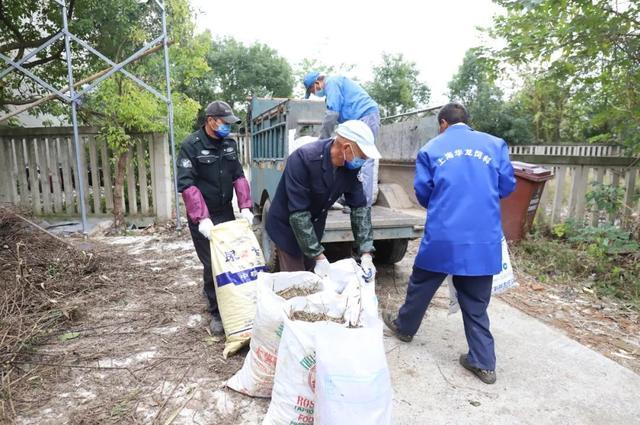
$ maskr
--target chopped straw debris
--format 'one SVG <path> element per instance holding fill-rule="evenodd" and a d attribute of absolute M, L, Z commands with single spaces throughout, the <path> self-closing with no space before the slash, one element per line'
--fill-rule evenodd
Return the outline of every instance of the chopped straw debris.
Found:
<path fill-rule="evenodd" d="M 332 317 L 324 313 L 314 313 L 302 311 L 293 311 L 290 315 L 290 320 L 295 320 L 309 322 L 329 321 L 337 323 L 342 324 L 346 323 L 342 317 L 338 318 Z"/>
<path fill-rule="evenodd" d="M 277 292 L 276 291 L 276 295 L 280 296 L 286 300 L 288 300 L 292 298 L 302 296 L 306 296 L 318 292 L 320 286 L 305 287 L 293 286 Z"/>

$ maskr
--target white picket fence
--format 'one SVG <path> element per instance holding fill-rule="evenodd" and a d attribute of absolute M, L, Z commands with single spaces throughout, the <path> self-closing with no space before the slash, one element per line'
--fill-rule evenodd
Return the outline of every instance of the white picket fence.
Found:
<path fill-rule="evenodd" d="M 114 163 L 109 146 L 97 137 L 99 130 L 89 127 L 80 128 L 81 149 L 80 154 L 81 159 L 80 172 L 76 165 L 75 147 L 72 138 L 72 129 L 67 127 L 50 128 L 0 128 L 0 203 L 8 203 L 30 209 L 36 215 L 77 215 L 80 209 L 78 198 L 79 178 L 83 179 L 85 191 L 85 203 L 88 214 L 98 215 L 110 213 L 113 208 Z M 123 198 L 123 207 L 127 216 L 154 216 L 161 220 L 171 219 L 172 198 L 171 163 L 166 135 L 161 134 L 132 134 L 136 142 L 126 155 L 126 174 Z"/>
<path fill-rule="evenodd" d="M 236 140 L 238 148 L 238 153 L 239 159 L 242 165 L 250 165 L 250 159 L 251 152 L 250 154 L 251 139 L 250 135 L 246 134 L 242 134 L 234 133 L 229 136 L 235 140 Z"/>
<path fill-rule="evenodd" d="M 625 157 L 626 154 L 623 147 L 608 145 L 518 145 L 514 146 L 510 146 L 510 153 L 513 155 L 534 155 L 557 156 L 579 156 L 602 157 Z"/>
<path fill-rule="evenodd" d="M 534 145 L 530 146 L 510 146 L 511 159 L 540 165 L 553 169 L 554 179 L 548 182 L 543 193 L 538 211 L 539 219 L 547 220 L 554 224 L 570 218 L 580 221 L 586 221 L 594 225 L 605 221 L 625 224 L 632 215 L 640 214 L 636 190 L 640 185 L 638 170 L 640 166 L 640 158 L 629 156 L 621 146 L 576 145 Z M 585 194 L 592 190 L 594 182 L 609 184 L 624 189 L 623 202 L 624 206 L 619 213 L 606 217 L 589 210 Z"/>

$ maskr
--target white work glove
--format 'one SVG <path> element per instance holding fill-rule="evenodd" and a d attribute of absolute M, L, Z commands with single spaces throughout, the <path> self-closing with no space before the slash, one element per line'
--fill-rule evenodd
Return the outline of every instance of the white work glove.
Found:
<path fill-rule="evenodd" d="M 361 267 L 364 273 L 363 277 L 366 282 L 370 282 L 375 279 L 376 271 L 371 254 L 366 253 L 361 256 Z"/>
<path fill-rule="evenodd" d="M 211 239 L 211 232 L 214 228 L 214 224 L 212 222 L 209 218 L 205 218 L 207 219 L 202 219 L 199 224 L 198 227 L 199 232 L 203 235 L 208 239 Z"/>
<path fill-rule="evenodd" d="M 317 260 L 314 269 L 314 273 L 320 277 L 325 279 L 328 275 L 330 270 L 330 262 L 325 258 Z"/>
<path fill-rule="evenodd" d="M 251 226 L 253 223 L 254 216 L 253 213 L 247 208 L 243 208 L 245 209 L 241 209 L 240 214 L 242 218 L 246 219 L 249 223 Z"/>

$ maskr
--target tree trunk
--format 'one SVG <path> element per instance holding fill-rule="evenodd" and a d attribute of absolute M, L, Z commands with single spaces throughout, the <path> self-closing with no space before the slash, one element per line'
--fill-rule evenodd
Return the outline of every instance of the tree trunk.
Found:
<path fill-rule="evenodd" d="M 114 205 L 113 205 L 114 227 L 113 225 L 115 231 L 120 232 L 125 229 L 124 210 L 123 206 L 124 204 L 124 182 L 126 171 L 127 152 L 119 157 L 116 165 L 113 198 Z"/>

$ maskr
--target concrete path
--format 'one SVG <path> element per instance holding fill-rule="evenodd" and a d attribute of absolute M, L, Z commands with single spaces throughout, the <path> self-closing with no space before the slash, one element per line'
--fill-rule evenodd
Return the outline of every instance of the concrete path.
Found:
<path fill-rule="evenodd" d="M 386 335 L 385 342 L 394 391 L 394 415 L 396 425 L 439 424 L 598 424 L 640 424 L 640 376 L 567 337 L 556 330 L 494 298 L 490 307 L 490 315 L 497 353 L 497 384 L 485 385 L 458 364 L 458 356 L 467 350 L 460 313 L 450 316 L 445 309 L 436 307 L 430 310 L 413 342 L 406 344 Z M 448 296 L 447 288 L 443 286 L 436 296 L 442 299 Z"/>
<path fill-rule="evenodd" d="M 521 424 L 640 425 L 640 376 L 571 339 L 560 332 L 496 299 L 491 302 L 490 315 L 498 356 L 497 383 L 491 386 L 482 383 L 458 364 L 458 356 L 467 350 L 460 313 L 448 317 L 445 307 L 448 303 L 448 290 L 443 286 L 436 296 L 418 334 L 411 344 L 403 343 L 392 337 L 384 337 L 394 393 L 395 425 L 467 424 L 480 425 Z M 253 399 L 220 387 L 221 380 L 230 377 L 230 368 L 219 366 L 221 348 L 221 344 L 214 347 L 204 346 L 210 360 L 197 366 L 205 368 L 184 381 L 185 391 L 173 399 L 168 411 L 189 402 L 173 424 L 205 423 L 231 425 L 252 425 L 261 423 L 267 407 L 267 401 Z M 166 261 L 173 256 L 189 255 L 179 268 L 167 268 L 172 272 L 157 278 L 158 288 L 175 288 L 175 281 L 195 286 L 184 289 L 189 306 L 170 314 L 177 317 L 193 315 L 193 305 L 198 305 L 200 269 L 186 232 L 178 239 L 159 239 L 153 236 L 139 239 L 140 244 L 129 247 L 131 258 L 146 261 L 140 267 L 166 267 L 148 261 Z M 378 285 L 387 292 L 397 284 L 394 302 L 403 296 L 418 241 L 410 243 L 410 253 L 393 269 L 380 269 Z M 24 419 L 23 423 L 61 423 L 42 406 L 36 418 L 31 421 Z M 198 395 L 191 403 L 186 388 L 197 383 L 200 389 Z M 74 412 L 63 399 L 57 411 L 64 417 Z M 186 326 L 190 334 L 195 331 L 173 318 L 176 333 Z M 180 292 L 159 291 L 173 300 Z M 223 363 L 234 362 L 235 367 L 240 368 L 241 358 L 236 357 Z M 183 372 L 167 367 L 167 373 L 180 376 Z M 124 393 L 123 387 L 113 386 L 108 391 Z M 147 401 L 157 408 L 157 402 L 150 393 Z M 120 245 L 122 238 L 111 238 L 111 243 Z M 81 376 L 85 383 L 90 372 L 82 371 Z M 88 407 L 73 398 L 79 409 Z M 130 285 L 138 285 L 138 280 L 131 279 Z M 204 335 L 204 320 L 200 332 Z M 100 387 L 94 393 L 100 395 Z M 100 386 L 106 382 L 99 379 Z"/>

